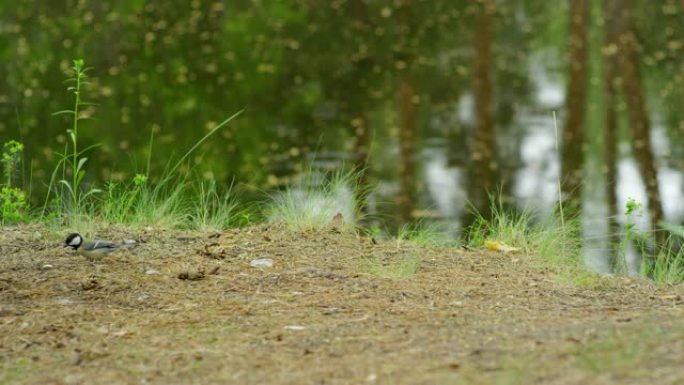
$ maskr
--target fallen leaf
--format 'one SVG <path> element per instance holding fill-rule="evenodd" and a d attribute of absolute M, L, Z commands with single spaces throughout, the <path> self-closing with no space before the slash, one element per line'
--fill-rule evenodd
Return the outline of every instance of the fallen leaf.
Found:
<path fill-rule="evenodd" d="M 521 249 L 519 248 L 511 246 L 510 246 L 501 241 L 491 240 L 485 240 L 484 245 L 486 249 L 493 251 L 503 252 L 506 253 L 518 251 Z"/>

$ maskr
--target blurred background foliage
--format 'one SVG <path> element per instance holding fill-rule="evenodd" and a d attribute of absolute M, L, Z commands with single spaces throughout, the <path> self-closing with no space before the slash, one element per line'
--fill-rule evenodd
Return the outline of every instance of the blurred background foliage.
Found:
<path fill-rule="evenodd" d="M 24 174 L 31 174 L 34 192 L 43 188 L 56 161 L 54 152 L 65 146 L 67 118 L 50 115 L 71 105 L 64 81 L 73 58 L 86 58 L 91 83 L 83 98 L 98 104 L 82 112 L 94 119 L 84 122 L 79 133 L 83 145 L 102 144 L 88 155 L 91 183 L 129 179 L 145 168 L 150 141 L 153 137 L 152 178 L 166 166 L 171 157 L 180 155 L 221 120 L 244 107 L 246 112 L 193 154 L 196 172 L 226 185 L 235 180 L 260 190 L 285 185 L 312 162 L 333 168 L 343 164 L 367 167 L 363 182 L 377 187 L 377 193 L 390 203 L 389 212 L 404 221 L 423 216 L 462 217 L 467 200 L 486 213 L 487 193 L 501 193 L 509 202 L 538 200 L 517 187 L 544 175 L 520 173 L 529 164 L 524 149 L 532 126 L 541 125 L 554 137 L 551 111 L 558 111 L 560 129 L 567 132 L 568 74 L 575 60 L 571 58 L 572 0 L 386 0 L 234 0 L 228 1 L 188 0 L 17 0 L 0 4 L 0 139 L 4 142 L 14 139 L 24 144 Z M 656 149 L 656 165 L 681 173 L 683 154 L 684 2 L 677 0 L 633 0 L 617 2 L 619 7 L 631 11 L 649 119 L 667 145 Z M 573 139 L 587 158 L 581 161 L 586 185 L 602 185 L 604 165 L 632 155 L 620 148 L 615 161 L 604 157 L 604 97 L 602 89 L 604 62 L 617 49 L 604 41 L 606 27 L 620 20 L 605 1 L 588 1 L 582 25 L 588 43 L 587 70 L 579 85 L 587 95 L 580 103 L 582 134 Z M 629 144 L 625 101 L 619 97 L 617 142 Z M 562 175 L 556 154 L 543 161 L 554 165 L 555 181 Z M 597 187 L 584 194 L 586 200 L 604 200 Z M 671 217 L 681 214 L 681 205 L 667 213 Z M 554 151 L 554 147 L 533 147 L 537 152 Z"/>

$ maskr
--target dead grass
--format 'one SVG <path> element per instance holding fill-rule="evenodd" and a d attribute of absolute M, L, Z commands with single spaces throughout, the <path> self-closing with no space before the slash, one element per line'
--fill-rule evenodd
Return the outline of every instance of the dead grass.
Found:
<path fill-rule="evenodd" d="M 519 256 L 375 241 L 349 233 L 286 230 L 272 225 L 217 233 L 177 232 L 149 229 L 127 234 L 125 228 L 97 234 L 110 239 L 139 238 L 141 245 L 101 262 L 98 277 L 92 264 L 62 249 L 60 239 L 37 228 L 4 229 L 0 236 L 0 383 L 50 384 L 217 383 L 252 384 L 355 384 L 364 383 L 411 384 L 483 384 L 680 383 L 684 381 L 682 332 L 683 286 L 657 286 L 642 280 L 607 277 L 599 288 L 576 287 L 553 280 L 553 271 L 529 266 Z M 273 268 L 251 268 L 250 260 L 271 257 Z M 369 266 L 381 266 L 392 274 L 369 272 Z M 661 330 L 650 336 L 643 330 Z"/>

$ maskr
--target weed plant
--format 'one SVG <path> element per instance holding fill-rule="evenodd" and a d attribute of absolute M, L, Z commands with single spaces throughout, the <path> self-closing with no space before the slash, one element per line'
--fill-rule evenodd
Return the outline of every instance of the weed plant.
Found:
<path fill-rule="evenodd" d="M 100 189 L 92 188 L 81 192 L 86 172 L 85 165 L 88 159 L 85 155 L 91 148 L 98 147 L 98 143 L 84 148 L 79 148 L 78 134 L 79 130 L 79 122 L 88 117 L 81 114 L 82 107 L 92 106 L 96 104 L 84 101 L 82 96 L 84 89 L 89 83 L 86 79 L 88 70 L 83 59 L 73 60 L 72 76 L 66 80 L 66 84 L 72 84 L 66 89 L 73 94 L 73 108 L 56 112 L 52 115 L 71 115 L 71 127 L 66 131 L 68 140 L 62 153 L 57 153 L 59 160 L 53 172 L 48 188 L 48 192 L 43 209 L 44 216 L 49 202 L 55 203 L 52 208 L 60 214 L 67 213 L 73 217 L 83 214 L 82 210 L 88 198 L 100 192 Z M 57 175 L 61 172 L 61 179 L 56 181 Z M 51 196 L 53 190 L 56 195 L 53 200 Z M 59 188 L 54 184 L 59 183 Z"/>
<path fill-rule="evenodd" d="M 14 140 L 4 143 L 1 160 L 4 179 L 0 186 L 0 223 L 3 225 L 19 222 L 25 220 L 28 207 L 26 196 L 23 190 L 13 185 L 13 178 L 17 171 L 20 163 L 23 149 L 23 144 Z"/>

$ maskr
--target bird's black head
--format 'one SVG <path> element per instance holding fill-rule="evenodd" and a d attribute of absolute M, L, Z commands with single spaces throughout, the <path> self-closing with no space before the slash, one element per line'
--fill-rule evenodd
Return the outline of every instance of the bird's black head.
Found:
<path fill-rule="evenodd" d="M 83 239 L 80 234 L 76 233 L 70 233 L 67 237 L 65 241 L 65 248 L 70 246 L 73 250 L 77 250 L 81 245 L 83 243 Z"/>

